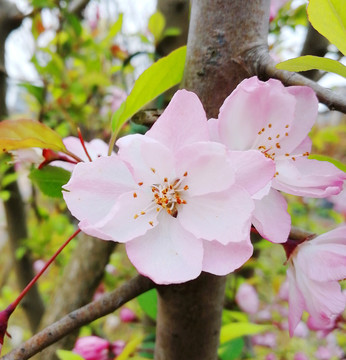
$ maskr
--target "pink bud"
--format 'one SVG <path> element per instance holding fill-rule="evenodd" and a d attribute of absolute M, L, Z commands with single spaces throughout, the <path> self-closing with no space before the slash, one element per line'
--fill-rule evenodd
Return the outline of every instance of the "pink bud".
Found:
<path fill-rule="evenodd" d="M 88 336 L 82 337 L 77 339 L 73 351 L 74 352 L 82 356 L 86 360 L 107 360 L 109 353 L 110 343 L 106 340 L 96 336 Z"/>
<path fill-rule="evenodd" d="M 125 307 L 120 310 L 120 318 L 122 322 L 126 323 L 133 322 L 137 320 L 137 318 L 135 314 L 131 309 Z"/>
<path fill-rule="evenodd" d="M 10 304 L 6 309 L 0 312 L 0 353 L 1 355 L 1 351 L 4 340 L 5 335 L 10 336 L 7 332 L 7 329 L 8 321 L 11 315 L 15 309 L 15 306 L 12 304 Z"/>
<path fill-rule="evenodd" d="M 254 287 L 246 283 L 242 283 L 238 289 L 235 299 L 239 307 L 245 312 L 249 314 L 255 314 L 258 310 L 259 306 L 259 302 L 258 295 Z"/>

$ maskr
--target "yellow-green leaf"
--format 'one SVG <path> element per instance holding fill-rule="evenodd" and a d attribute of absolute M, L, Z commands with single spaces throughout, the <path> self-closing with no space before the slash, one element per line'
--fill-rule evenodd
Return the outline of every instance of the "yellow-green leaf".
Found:
<path fill-rule="evenodd" d="M 66 150 L 61 137 L 54 131 L 47 126 L 34 120 L 24 119 L 19 120 L 5 120 L 0 123 L 0 149 L 5 152 L 18 149 L 35 147 L 53 149 L 51 150 L 65 152 Z"/>
<path fill-rule="evenodd" d="M 170 53 L 169 55 L 160 59 L 143 72 L 139 78 L 137 79 L 131 92 L 127 98 L 113 115 L 112 120 L 112 127 L 116 135 L 118 133 L 124 123 L 145 105 L 154 99 L 159 95 L 168 89 L 180 83 L 182 79 L 185 64 L 186 50 L 186 46 L 183 46 Z"/>
<path fill-rule="evenodd" d="M 131 338 L 127 343 L 121 354 L 117 356 L 117 360 L 126 360 L 130 358 L 131 354 L 133 354 L 137 347 L 140 345 L 144 338 L 144 336 L 139 334 L 134 334 Z"/>
<path fill-rule="evenodd" d="M 159 10 L 152 15 L 151 16 L 148 22 L 148 27 L 149 31 L 153 34 L 156 44 L 161 39 L 165 26 L 166 22 L 164 16 Z"/>
<path fill-rule="evenodd" d="M 222 344 L 226 343 L 226 342 L 236 338 L 248 335 L 253 335 L 262 332 L 270 330 L 272 327 L 271 325 L 264 325 L 256 324 L 245 322 L 246 323 L 236 322 L 238 323 L 233 323 L 222 326 L 220 336 L 220 344 Z"/>
<path fill-rule="evenodd" d="M 346 56 L 346 5 L 345 0 L 310 0 L 307 11 L 309 19 L 314 28 L 324 36 L 332 43 Z"/>
<path fill-rule="evenodd" d="M 275 66 L 279 69 L 298 72 L 316 69 L 335 73 L 342 76 L 346 78 L 346 66 L 339 62 L 328 58 L 319 57 L 310 55 L 308 55 L 281 62 Z"/>

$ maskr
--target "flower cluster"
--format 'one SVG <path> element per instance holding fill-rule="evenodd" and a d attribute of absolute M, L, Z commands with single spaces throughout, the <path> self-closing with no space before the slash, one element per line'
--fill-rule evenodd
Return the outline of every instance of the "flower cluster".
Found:
<path fill-rule="evenodd" d="M 202 104 L 194 93 L 184 90 L 178 91 L 164 112 L 151 129 L 144 135 L 129 135 L 117 140 L 118 154 L 110 157 L 101 156 L 91 162 L 79 163 L 74 168 L 71 179 L 64 187 L 64 198 L 70 211 L 79 221 L 79 228 L 88 234 L 102 239 L 125 243 L 128 256 L 139 272 L 159 284 L 181 283 L 195 278 L 203 271 L 218 275 L 228 274 L 243 265 L 249 258 L 253 251 L 250 239 L 251 223 L 265 239 L 281 244 L 287 240 L 290 229 L 290 221 L 286 201 L 279 191 L 301 196 L 324 197 L 339 193 L 346 175 L 329 163 L 308 159 L 311 143 L 307 135 L 315 120 L 317 113 L 317 99 L 312 89 L 297 86 L 286 88 L 277 80 L 262 82 L 254 77 L 242 82 L 221 107 L 218 119 L 207 120 Z"/>

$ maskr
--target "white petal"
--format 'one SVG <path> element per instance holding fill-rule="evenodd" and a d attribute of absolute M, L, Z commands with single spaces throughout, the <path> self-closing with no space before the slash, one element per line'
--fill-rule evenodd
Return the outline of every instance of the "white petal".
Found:
<path fill-rule="evenodd" d="M 253 215 L 252 222 L 255 227 L 262 237 L 274 243 L 282 243 L 286 242 L 291 228 L 291 218 L 287 211 L 287 203 L 285 199 L 278 191 L 271 189 L 269 193 L 260 200 L 254 200 L 255 204 L 255 208 Z"/>
<path fill-rule="evenodd" d="M 226 245 L 223 245 L 216 241 L 203 241 L 204 250 L 203 265 L 203 271 L 205 271 L 217 275 L 226 275 L 232 272 L 243 265 L 251 256 L 253 252 L 253 248 L 249 238 L 248 239 L 237 243 L 232 242 Z"/>
<path fill-rule="evenodd" d="M 126 244 L 126 248 L 129 259 L 141 274 L 150 278 L 158 284 L 162 284 L 181 283 L 196 278 L 200 274 L 202 269 L 203 249 L 202 242 L 193 236 L 193 235 L 182 228 L 177 220 L 167 214 L 160 215 L 160 224 L 142 236 Z"/>
<path fill-rule="evenodd" d="M 73 171 L 70 181 L 63 187 L 66 191 L 62 192 L 67 205 L 73 216 L 80 220 L 86 220 L 91 224 L 98 222 L 107 215 L 121 194 L 133 190 L 136 185 L 129 170 L 123 162 L 115 155 L 110 157 L 101 157 L 92 162 L 77 164 Z"/>
<path fill-rule="evenodd" d="M 213 142 L 199 142 L 183 147 L 176 155 L 176 164 L 177 174 L 181 174 L 188 173 L 183 184 L 187 184 L 189 188 L 188 192 L 189 196 L 201 195 L 209 193 L 222 191 L 229 188 L 234 182 L 234 170 L 229 161 L 227 150 L 225 146 L 221 144 Z"/>
<path fill-rule="evenodd" d="M 231 242 L 239 242 L 247 239 L 250 231 L 252 213 L 254 208 L 253 201 L 248 192 L 237 186 L 233 186 L 230 190 L 198 196 L 186 198 L 187 204 L 181 206 L 178 211 L 178 219 L 186 230 L 190 231 L 198 238 L 202 238 L 206 240 L 215 240 L 225 245 Z"/>

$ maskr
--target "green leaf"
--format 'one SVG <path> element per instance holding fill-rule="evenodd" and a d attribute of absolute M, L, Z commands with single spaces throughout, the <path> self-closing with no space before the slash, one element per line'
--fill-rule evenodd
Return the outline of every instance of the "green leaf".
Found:
<path fill-rule="evenodd" d="M 282 62 L 276 65 L 276 68 L 284 70 L 293 71 L 297 72 L 310 70 L 315 69 L 331 72 L 335 73 L 342 76 L 346 78 L 346 66 L 339 62 L 338 61 L 326 58 L 308 55 L 307 55 Z"/>
<path fill-rule="evenodd" d="M 53 166 L 47 166 L 41 169 L 33 169 L 30 173 L 29 177 L 40 189 L 44 194 L 50 197 L 58 198 L 62 198 L 62 186 L 66 184 L 69 181 L 71 174 L 70 172 L 61 168 Z"/>
<path fill-rule="evenodd" d="M 221 345 L 218 351 L 219 358 L 222 360 L 234 360 L 238 358 L 241 354 L 245 344 L 244 339 L 240 337 L 230 341 L 225 343 L 226 344 Z"/>
<path fill-rule="evenodd" d="M 26 119 L 19 120 L 5 120 L 0 123 L 0 148 L 4 152 L 20 149 L 33 147 L 53 149 L 52 150 L 65 152 L 67 151 L 61 137 L 54 131 L 47 126 L 37 121 Z"/>
<path fill-rule="evenodd" d="M 339 169 L 345 172 L 346 172 L 346 164 L 345 164 L 340 161 L 335 159 L 328 156 L 315 154 L 313 155 L 309 155 L 308 159 L 313 159 L 321 161 L 327 161 L 331 163 Z"/>
<path fill-rule="evenodd" d="M 57 350 L 57 355 L 60 360 L 83 360 L 85 359 L 81 356 L 77 354 L 70 351 L 64 350 Z"/>
<path fill-rule="evenodd" d="M 270 330 L 273 327 L 270 325 L 262 325 L 245 322 L 246 323 L 236 322 L 238 323 L 233 323 L 222 326 L 220 336 L 220 344 L 223 344 L 233 339 L 247 335 L 253 335 L 261 332 Z"/>
<path fill-rule="evenodd" d="M 346 7 L 345 0 L 310 0 L 307 11 L 309 19 L 314 28 L 329 40 L 333 44 L 346 56 Z"/>
<path fill-rule="evenodd" d="M 121 13 L 118 18 L 116 22 L 113 24 L 109 31 L 108 35 L 103 39 L 102 43 L 105 47 L 105 44 L 108 44 L 113 37 L 114 37 L 121 31 L 123 22 L 123 14 Z"/>
<path fill-rule="evenodd" d="M 148 27 L 149 31 L 153 34 L 156 44 L 161 39 L 166 22 L 164 17 L 162 13 L 160 11 L 156 11 L 149 19 L 148 23 Z"/>
<path fill-rule="evenodd" d="M 153 289 L 137 297 L 138 302 L 143 311 L 151 318 L 155 320 L 157 316 L 157 294 L 155 289 Z"/>
<path fill-rule="evenodd" d="M 186 53 L 186 46 L 183 46 L 170 53 L 169 55 L 160 59 L 143 72 L 136 82 L 130 94 L 117 111 L 112 115 L 112 127 L 115 133 L 118 133 L 124 123 L 145 105 L 154 99 L 159 95 L 165 91 L 181 82 L 183 75 Z"/>
<path fill-rule="evenodd" d="M 23 83 L 19 85 L 26 89 L 30 94 L 34 96 L 39 103 L 40 104 L 42 105 L 43 104 L 44 96 L 44 89 L 43 87 L 35 86 L 27 83 Z"/>
<path fill-rule="evenodd" d="M 166 29 L 165 29 L 162 35 L 162 38 L 170 36 L 179 36 L 181 33 L 181 29 L 177 27 L 170 27 Z"/>

